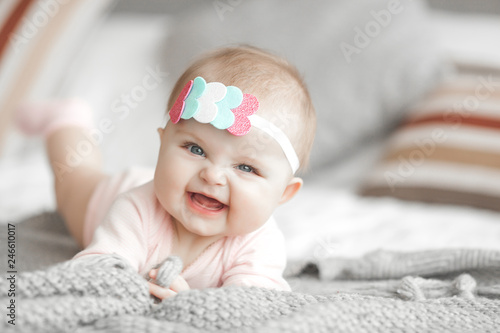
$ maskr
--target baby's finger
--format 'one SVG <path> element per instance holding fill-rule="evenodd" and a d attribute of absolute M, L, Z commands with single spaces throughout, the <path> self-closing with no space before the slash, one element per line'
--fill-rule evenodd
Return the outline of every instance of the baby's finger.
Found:
<path fill-rule="evenodd" d="M 150 282 L 148 282 L 149 286 L 149 290 L 150 294 L 151 294 L 162 300 L 176 295 L 177 294 L 175 291 L 165 288 L 159 286 Z"/>
<path fill-rule="evenodd" d="M 178 276 L 178 277 L 174 279 L 169 288 L 174 291 L 177 292 L 183 291 L 185 290 L 189 290 L 190 288 L 188 284 L 182 277 Z"/>
<path fill-rule="evenodd" d="M 149 273 L 149 277 L 153 279 L 157 279 L 156 278 L 158 274 L 158 269 L 152 269 Z"/>

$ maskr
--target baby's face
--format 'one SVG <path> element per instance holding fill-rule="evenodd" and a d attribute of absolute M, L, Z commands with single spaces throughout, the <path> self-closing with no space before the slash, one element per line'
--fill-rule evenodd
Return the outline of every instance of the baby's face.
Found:
<path fill-rule="evenodd" d="M 160 129 L 161 145 L 154 181 L 156 195 L 163 208 L 188 231 L 200 236 L 232 236 L 245 234 L 256 230 L 268 220 L 276 206 L 290 198 L 300 188 L 301 180 L 293 177 L 290 166 L 279 144 L 258 129 L 252 128 L 248 134 L 238 137 L 225 130 L 219 130 L 209 124 L 202 124 L 193 119 L 183 120 L 176 124 L 169 123 L 165 129 Z"/>

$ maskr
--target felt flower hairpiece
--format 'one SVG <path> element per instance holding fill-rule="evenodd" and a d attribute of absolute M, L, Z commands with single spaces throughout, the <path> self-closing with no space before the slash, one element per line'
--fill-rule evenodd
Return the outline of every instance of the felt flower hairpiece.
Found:
<path fill-rule="evenodd" d="M 259 104 L 257 98 L 250 94 L 243 94 L 239 88 L 232 86 L 226 86 L 219 82 L 212 82 L 208 83 L 201 77 L 196 77 L 185 85 L 173 106 L 169 112 L 170 119 L 173 123 L 177 123 L 181 119 L 188 119 L 193 118 L 199 122 L 204 123 L 209 123 L 219 129 L 226 129 L 232 134 L 238 136 L 244 135 L 248 133 L 251 127 L 251 121 L 247 118 L 258 110 Z"/>
<path fill-rule="evenodd" d="M 202 77 L 197 77 L 193 80 L 190 80 L 183 88 L 169 112 L 170 121 L 175 124 L 182 119 L 190 119 L 192 118 L 201 123 L 209 123 L 218 129 L 225 130 L 234 135 L 238 136 L 242 136 L 248 133 L 253 126 L 265 132 L 278 142 L 282 149 L 291 166 L 293 173 L 295 173 L 300 165 L 298 157 L 290 141 L 284 132 L 268 120 L 255 114 L 259 107 L 259 103 L 256 97 L 250 94 L 243 94 L 241 90 L 234 86 L 226 86 L 219 82 L 211 82 L 207 83 Z"/>

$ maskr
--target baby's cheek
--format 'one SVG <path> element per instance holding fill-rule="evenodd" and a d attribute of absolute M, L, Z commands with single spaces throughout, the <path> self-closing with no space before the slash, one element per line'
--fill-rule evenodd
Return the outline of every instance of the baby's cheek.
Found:
<path fill-rule="evenodd" d="M 261 227 L 268 220 L 272 213 L 269 208 L 271 207 L 261 200 L 252 200 L 252 198 L 246 198 L 246 200 L 239 201 L 238 203 L 231 206 L 229 211 L 228 218 L 230 221 L 233 232 L 241 235 L 249 233 L 254 231 Z"/>
<path fill-rule="evenodd" d="M 170 212 L 169 207 L 174 204 L 178 204 L 178 198 L 183 192 L 181 184 L 180 178 L 168 172 L 170 170 L 161 170 L 161 172 L 157 172 L 155 176 L 155 185 L 156 193 L 157 197 L 164 209 Z"/>
<path fill-rule="evenodd" d="M 161 182 L 165 190 L 166 191 L 170 192 L 183 191 L 186 181 L 186 174 L 188 170 L 180 168 L 173 168 L 171 165 L 163 167 L 165 168 L 160 172 Z"/>

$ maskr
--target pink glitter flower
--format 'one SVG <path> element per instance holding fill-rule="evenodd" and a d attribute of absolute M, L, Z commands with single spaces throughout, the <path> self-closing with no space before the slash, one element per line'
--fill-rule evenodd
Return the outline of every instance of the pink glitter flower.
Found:
<path fill-rule="evenodd" d="M 232 126 L 227 129 L 230 133 L 237 136 L 241 136 L 247 134 L 251 127 L 251 123 L 248 117 L 253 114 L 257 111 L 259 107 L 259 103 L 256 97 L 250 94 L 244 94 L 242 103 L 236 108 L 231 110 L 235 116 L 235 120 Z"/>
<path fill-rule="evenodd" d="M 170 119 L 174 124 L 178 122 L 180 119 L 183 111 L 185 107 L 185 101 L 190 92 L 193 85 L 193 80 L 190 80 L 184 87 L 176 100 L 174 104 L 169 112 Z"/>

